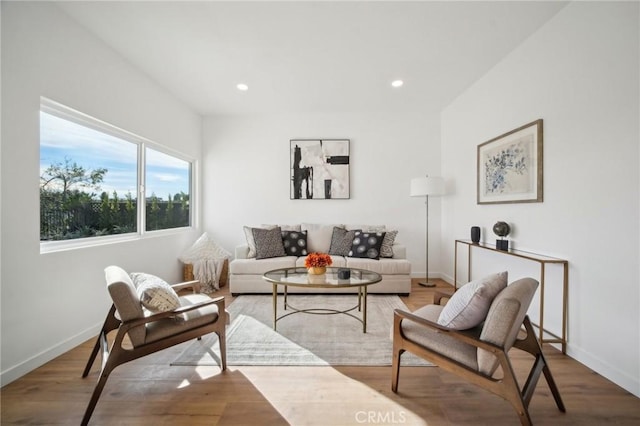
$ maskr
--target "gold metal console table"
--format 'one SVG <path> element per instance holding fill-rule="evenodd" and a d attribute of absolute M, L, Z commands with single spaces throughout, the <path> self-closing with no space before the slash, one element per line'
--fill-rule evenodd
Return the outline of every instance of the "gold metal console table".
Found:
<path fill-rule="evenodd" d="M 568 273 L 568 261 L 566 260 L 529 252 L 511 249 L 505 251 L 496 249 L 495 246 L 484 243 L 474 243 L 469 240 L 459 240 L 455 240 L 454 257 L 454 287 L 457 291 L 457 280 L 458 248 L 459 244 L 466 245 L 468 262 L 467 269 L 468 281 L 471 281 L 471 268 L 472 248 L 477 248 L 490 251 L 508 256 L 512 256 L 530 261 L 540 263 L 540 285 L 539 324 L 533 324 L 539 331 L 539 341 L 542 343 L 560 343 L 562 348 L 562 353 L 566 355 L 567 335 L 567 317 Z M 561 264 L 563 269 L 562 308 L 562 331 L 560 336 L 544 329 L 544 307 L 545 285 L 545 268 L 547 264 Z M 545 338 L 545 334 L 553 338 Z"/>

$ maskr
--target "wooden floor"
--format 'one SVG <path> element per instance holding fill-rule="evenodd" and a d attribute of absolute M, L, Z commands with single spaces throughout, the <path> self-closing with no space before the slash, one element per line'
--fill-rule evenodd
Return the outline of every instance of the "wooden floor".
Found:
<path fill-rule="evenodd" d="M 178 346 L 119 367 L 112 373 L 90 423 L 96 425 L 347 425 L 369 424 L 446 425 L 519 425 L 518 417 L 506 401 L 435 367 L 402 367 L 398 395 L 390 391 L 391 367 L 230 367 L 224 373 L 217 367 L 172 367 L 168 365 L 183 348 Z M 93 343 L 89 341 L 1 389 L 1 425 L 48 424 L 79 424 L 98 375 L 97 366 L 87 379 L 82 379 L 81 374 Z M 640 425 L 640 400 L 609 381 L 551 347 L 544 348 L 567 409 L 564 414 L 557 410 L 545 382 L 542 378 L 529 406 L 533 422 L 538 425 Z M 412 309 L 432 301 L 434 291 L 414 284 L 413 293 L 403 301 Z M 515 349 L 512 353 L 517 373 L 524 376 L 530 367 L 530 357 Z M 231 301 L 231 297 L 224 288 L 221 293 Z M 440 281 L 438 287 L 449 287 Z"/>

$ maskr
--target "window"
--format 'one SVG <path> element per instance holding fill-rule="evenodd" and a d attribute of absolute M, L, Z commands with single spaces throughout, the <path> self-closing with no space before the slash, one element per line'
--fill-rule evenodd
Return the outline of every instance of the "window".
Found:
<path fill-rule="evenodd" d="M 145 196 L 147 203 L 145 222 L 147 231 L 178 227 L 189 226 L 189 194 L 191 171 L 191 166 L 189 162 L 177 158 L 150 148 L 145 149 L 145 173 L 146 177 Z"/>
<path fill-rule="evenodd" d="M 141 234 L 145 232 L 191 226 L 190 202 L 191 194 L 191 162 L 167 153 L 153 143 L 43 98 L 40 116 L 40 242 L 67 240 L 123 234 Z M 145 203 L 139 203 L 139 194 L 144 195 Z"/>

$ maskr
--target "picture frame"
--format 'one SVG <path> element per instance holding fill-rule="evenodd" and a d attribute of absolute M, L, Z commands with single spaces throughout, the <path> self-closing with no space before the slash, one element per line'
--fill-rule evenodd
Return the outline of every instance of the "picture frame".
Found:
<path fill-rule="evenodd" d="M 477 204 L 525 203 L 532 202 L 543 202 L 543 120 L 539 119 L 480 144 L 477 148 Z"/>
<path fill-rule="evenodd" d="M 290 199 L 294 200 L 303 199 L 350 199 L 350 173 L 349 169 L 350 161 L 350 139 L 290 139 Z"/>

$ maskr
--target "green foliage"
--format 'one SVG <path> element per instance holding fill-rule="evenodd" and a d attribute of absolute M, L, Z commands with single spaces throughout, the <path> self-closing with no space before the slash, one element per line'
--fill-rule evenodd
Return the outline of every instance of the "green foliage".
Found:
<path fill-rule="evenodd" d="M 53 164 L 44 171 L 41 177 L 40 192 L 40 241 L 63 240 L 137 232 L 137 201 L 129 191 L 122 200 L 114 190 L 111 196 L 106 192 L 102 192 L 99 198 L 92 191 L 99 191 L 101 182 L 108 171 L 103 168 L 88 170 L 65 157 L 65 162 Z M 167 201 L 160 200 L 154 193 L 146 202 L 146 230 L 155 230 L 189 226 L 189 213 L 188 194 L 181 193 L 173 196 L 169 194 Z M 181 209 L 174 208 L 178 202 Z"/>

